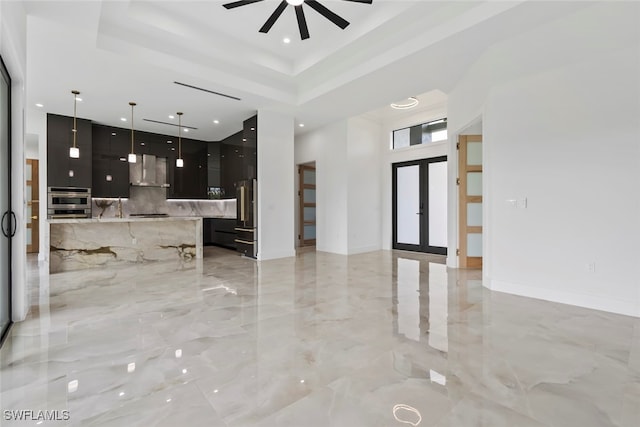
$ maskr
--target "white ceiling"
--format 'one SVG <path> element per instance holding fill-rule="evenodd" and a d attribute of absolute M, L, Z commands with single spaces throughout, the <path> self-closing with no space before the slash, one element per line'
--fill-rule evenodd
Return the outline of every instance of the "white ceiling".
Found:
<path fill-rule="evenodd" d="M 300 41 L 294 10 L 289 6 L 267 35 L 257 32 L 278 5 L 279 0 L 269 0 L 229 10 L 221 5 L 232 0 L 181 1 L 24 1 L 27 12 L 27 96 L 29 107 L 41 102 L 47 112 L 68 115 L 73 113 L 73 88 L 82 91 L 77 115 L 105 124 L 128 127 L 120 118 L 130 116 L 129 101 L 136 101 L 135 129 L 161 133 L 175 133 L 175 127 L 142 121 L 143 118 L 170 122 L 169 115 L 183 110 L 183 125 L 198 127 L 188 137 L 205 140 L 220 140 L 240 130 L 242 121 L 263 107 L 291 113 L 308 130 L 338 119 L 385 107 L 388 103 L 426 92 L 439 94 L 432 102 L 439 102 L 481 53 L 491 45 L 541 23 L 554 19 L 581 6 L 577 2 L 539 4 L 531 1 L 428 1 L 376 0 L 370 5 L 338 0 L 319 0 L 323 4 L 352 23 L 343 31 L 310 8 L 304 5 L 311 39 Z M 174 80 L 241 98 L 239 101 L 175 85 Z M 288 36 L 293 41 L 287 45 L 281 41 Z M 422 105 L 431 102 L 426 95 Z"/>

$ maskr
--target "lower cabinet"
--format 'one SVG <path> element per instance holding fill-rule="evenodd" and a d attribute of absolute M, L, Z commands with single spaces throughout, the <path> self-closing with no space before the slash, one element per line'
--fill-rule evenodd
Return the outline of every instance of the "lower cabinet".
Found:
<path fill-rule="evenodd" d="M 237 235 L 235 229 L 236 223 L 236 219 L 218 218 L 204 218 L 203 227 L 203 244 L 208 245 L 217 245 L 232 249 L 236 249 L 236 241 Z"/>

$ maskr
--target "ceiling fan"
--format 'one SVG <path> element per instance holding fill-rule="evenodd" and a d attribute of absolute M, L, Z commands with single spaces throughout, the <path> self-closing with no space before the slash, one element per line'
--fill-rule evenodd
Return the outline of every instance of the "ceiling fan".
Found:
<path fill-rule="evenodd" d="M 298 23 L 301 39 L 304 40 L 310 37 L 308 28 L 302 4 L 306 4 L 342 29 L 345 29 L 350 23 L 315 0 L 282 0 L 272 14 L 258 32 L 264 33 L 268 33 L 278 19 L 282 14 L 289 4 L 294 6 Z M 224 4 L 223 5 L 226 9 L 230 9 L 255 3 L 265 1 L 263 0 L 242 0 Z M 341 0 L 358 3 L 372 4 L 373 0 Z"/>

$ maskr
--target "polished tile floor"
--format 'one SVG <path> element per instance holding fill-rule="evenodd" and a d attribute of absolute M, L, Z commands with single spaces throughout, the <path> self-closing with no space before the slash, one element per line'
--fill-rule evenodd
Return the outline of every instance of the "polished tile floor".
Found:
<path fill-rule="evenodd" d="M 0 353 L 0 406 L 3 410 L 1 426 L 289 426 L 367 426 L 473 426 L 638 427 L 640 423 L 640 319 L 491 292 L 482 287 L 477 271 L 447 270 L 439 258 L 410 253 L 381 251 L 349 257 L 308 251 L 295 258 L 258 263 L 219 248 L 206 248 L 206 259 L 184 265 L 167 263 L 50 275 L 35 266 L 30 273 L 33 305 L 29 320 L 16 324 Z M 11 421 L 12 411 L 44 411 L 69 420 L 54 421 Z"/>

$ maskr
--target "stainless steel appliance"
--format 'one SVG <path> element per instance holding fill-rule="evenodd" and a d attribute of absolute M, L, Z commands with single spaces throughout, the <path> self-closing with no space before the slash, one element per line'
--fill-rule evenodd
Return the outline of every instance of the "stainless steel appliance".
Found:
<path fill-rule="evenodd" d="M 257 180 L 247 180 L 239 181 L 236 186 L 237 202 L 237 218 L 235 231 L 237 235 L 235 240 L 238 251 L 249 257 L 256 258 L 257 252 Z"/>
<path fill-rule="evenodd" d="M 167 159 L 162 157 L 157 157 L 153 155 L 144 154 L 143 156 L 138 155 L 136 163 L 129 163 L 130 184 L 133 186 L 142 187 L 151 187 L 168 188 L 170 184 L 167 184 L 166 171 Z"/>
<path fill-rule="evenodd" d="M 48 199 L 47 210 L 49 219 L 62 218 L 91 218 L 91 188 L 67 187 L 48 187 Z"/>

